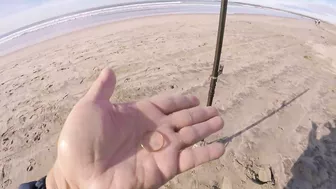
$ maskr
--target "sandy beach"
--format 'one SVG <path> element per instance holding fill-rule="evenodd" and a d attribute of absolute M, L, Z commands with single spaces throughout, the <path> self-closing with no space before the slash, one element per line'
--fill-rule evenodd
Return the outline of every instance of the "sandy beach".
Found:
<path fill-rule="evenodd" d="M 225 65 L 223 74 L 219 76 L 214 102 L 225 122 L 225 128 L 205 140 L 211 142 L 220 139 L 228 143 L 226 153 L 220 159 L 201 166 L 175 178 L 161 188 L 166 189 L 194 188 L 203 189 L 264 189 L 297 188 L 301 189 L 324 188 L 336 188 L 336 27 L 326 23 L 316 26 L 313 21 L 257 15 L 228 15 L 221 63 Z M 199 97 L 204 106 L 206 102 L 215 48 L 218 20 L 216 15 L 173 15 L 142 18 L 108 24 L 72 33 L 23 49 L 0 58 L 0 188 L 9 189 L 17 188 L 20 183 L 38 179 L 47 174 L 56 156 L 56 142 L 60 131 L 68 113 L 80 97 L 84 94 L 103 68 L 110 67 L 116 71 L 118 82 L 115 94 L 111 100 L 119 102 L 142 99 L 160 93 L 172 93 L 193 94 Z"/>

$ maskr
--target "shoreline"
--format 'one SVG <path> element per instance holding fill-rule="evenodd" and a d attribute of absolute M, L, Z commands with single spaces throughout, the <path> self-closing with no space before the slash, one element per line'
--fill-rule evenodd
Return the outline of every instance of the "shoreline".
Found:
<path fill-rule="evenodd" d="M 0 50 L 0 57 L 2 57 L 7 56 L 20 51 L 40 44 L 61 37 L 71 35 L 77 32 L 81 32 L 83 31 L 101 27 L 112 24 L 116 24 L 117 23 L 130 21 L 139 19 L 143 19 L 155 17 L 162 17 L 179 15 L 183 16 L 202 15 L 214 15 L 219 16 L 219 14 L 211 13 L 200 13 L 186 14 L 180 13 L 182 14 L 162 14 L 158 15 L 142 16 L 131 18 L 127 18 L 106 23 L 99 24 L 86 27 L 78 29 L 58 35 L 55 36 L 41 41 L 37 40 L 37 42 L 33 42 L 33 44 L 28 44 L 26 45 L 22 44 L 24 47 L 16 49 L 17 50 L 8 50 L 11 52 L 7 53 L 2 53 Z M 228 14 L 228 17 L 233 16 L 241 16 L 262 17 L 270 17 L 287 19 L 291 20 L 295 20 L 306 21 L 303 17 L 302 19 L 298 18 L 285 17 L 274 15 L 260 14 L 240 13 L 235 13 L 231 14 Z M 3 44 L 0 44 L 0 48 L 1 46 Z"/>
<path fill-rule="evenodd" d="M 118 7 L 120 6 L 135 5 L 145 3 L 158 3 L 175 2 L 173 1 L 141 1 L 139 2 L 132 2 L 119 4 L 113 5 L 109 5 L 92 8 L 73 12 L 71 13 L 65 14 L 47 19 L 37 22 L 28 25 L 14 30 L 10 32 L 0 35 L 0 39 L 4 37 L 8 36 L 12 34 L 29 28 L 41 24 L 51 21 L 63 18 L 68 16 L 72 16 L 77 14 L 86 13 L 92 11 L 96 11 L 108 8 Z M 301 16 L 312 19 L 316 19 L 316 18 L 286 10 L 282 9 L 275 8 L 267 6 L 257 5 L 258 4 L 246 3 L 238 2 L 232 1 L 234 2 L 229 2 L 229 4 L 236 5 L 245 5 L 250 6 L 256 8 L 264 8 L 278 11 L 285 12 L 295 15 Z M 202 2 L 204 1 L 194 1 L 197 2 Z M 206 1 L 205 1 L 203 2 L 206 3 L 210 3 Z M 218 3 L 220 4 L 220 0 Z"/>
<path fill-rule="evenodd" d="M 212 1 L 185 1 L 151 1 L 131 2 L 119 4 L 98 7 L 75 12 L 51 18 L 22 27 L 1 35 L 0 42 L 0 51 L 2 56 L 9 50 L 2 50 L 2 46 L 8 45 L 11 49 L 14 43 L 16 47 L 21 45 L 12 41 L 20 41 L 21 38 L 36 32 L 41 32 L 41 30 L 47 31 L 56 25 L 67 31 L 59 33 L 62 35 L 72 30 L 70 25 L 77 25 L 75 20 L 83 20 L 77 22 L 82 22 L 85 24 L 81 27 L 80 25 L 76 26 L 82 29 L 92 26 L 95 26 L 119 20 L 125 20 L 131 18 L 157 15 L 178 14 L 206 14 L 210 13 L 219 14 L 220 2 Z M 228 14 L 248 14 L 267 15 L 285 17 L 297 17 L 300 19 L 312 19 L 312 17 L 307 16 L 293 12 L 275 8 L 264 6 L 247 3 L 235 2 L 229 2 Z M 92 23 L 85 23 L 85 19 L 94 19 L 101 16 L 106 17 L 104 21 L 100 20 L 93 21 Z M 129 8 L 134 16 L 126 16 L 118 18 L 118 14 L 129 12 Z M 142 9 L 144 10 L 148 9 L 150 13 L 149 14 L 145 12 L 141 13 Z M 115 19 L 107 15 L 115 15 Z M 63 27 L 68 23 L 68 29 Z M 51 37 L 59 36 L 59 34 L 55 34 Z M 158 13 L 155 9 L 161 10 Z M 188 8 L 184 8 L 186 4 Z M 170 9 L 168 13 L 166 9 Z M 49 30 L 49 35 L 52 35 Z M 246 9 L 243 11 L 239 9 Z M 35 40 L 40 42 L 42 40 Z"/>

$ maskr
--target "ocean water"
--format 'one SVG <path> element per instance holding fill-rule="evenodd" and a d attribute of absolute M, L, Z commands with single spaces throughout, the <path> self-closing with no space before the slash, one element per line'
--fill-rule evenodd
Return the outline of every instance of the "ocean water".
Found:
<path fill-rule="evenodd" d="M 220 8 L 220 1 L 169 1 L 167 2 L 159 2 L 137 3 L 113 6 L 94 10 L 91 10 L 61 17 L 31 26 L 9 34 L 5 36 L 0 36 L 0 56 L 7 54 L 12 52 L 49 39 L 75 31 L 90 27 L 108 23 L 115 21 L 126 20 L 126 19 L 142 17 L 158 15 L 181 14 L 219 14 Z M 252 14 L 267 15 L 300 19 L 304 19 L 304 17 L 286 12 L 253 6 L 230 3 L 228 7 L 228 14 Z"/>

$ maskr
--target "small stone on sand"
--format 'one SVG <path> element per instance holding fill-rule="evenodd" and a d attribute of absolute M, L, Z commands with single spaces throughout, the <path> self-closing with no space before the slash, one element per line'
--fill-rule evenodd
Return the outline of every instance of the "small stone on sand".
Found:
<path fill-rule="evenodd" d="M 258 172 L 258 179 L 259 181 L 264 183 L 271 182 L 272 182 L 272 178 L 270 169 L 266 167 L 262 167 L 264 168 L 260 168 Z"/>

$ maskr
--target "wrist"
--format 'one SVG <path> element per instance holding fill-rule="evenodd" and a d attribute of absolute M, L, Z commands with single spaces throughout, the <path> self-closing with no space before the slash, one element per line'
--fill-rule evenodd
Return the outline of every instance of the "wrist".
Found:
<path fill-rule="evenodd" d="M 49 172 L 46 178 L 46 188 L 49 189 L 70 189 L 70 187 L 65 179 L 58 168 L 54 165 L 52 169 Z"/>
<path fill-rule="evenodd" d="M 51 189 L 58 189 L 54 176 L 53 169 L 53 167 L 49 172 L 46 178 L 46 188 Z"/>

